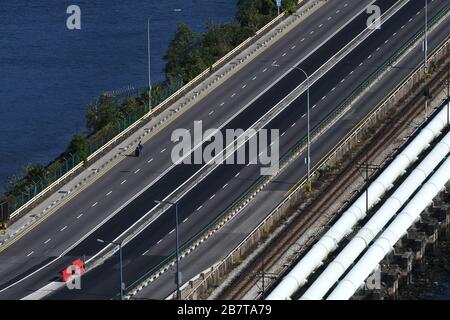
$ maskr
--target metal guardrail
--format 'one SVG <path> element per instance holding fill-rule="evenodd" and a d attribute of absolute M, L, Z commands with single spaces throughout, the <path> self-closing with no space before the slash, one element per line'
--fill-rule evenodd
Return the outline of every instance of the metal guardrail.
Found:
<path fill-rule="evenodd" d="M 178 96 L 180 96 L 188 90 L 192 89 L 195 84 L 210 73 L 209 69 L 206 70 L 174 92 L 160 101 L 158 105 L 151 110 L 147 107 L 141 112 L 130 116 L 118 123 L 117 128 L 112 130 L 107 135 L 92 142 L 89 146 L 89 155 L 87 159 L 89 161 L 93 159 L 99 154 L 109 147 L 139 125 L 144 120 L 150 116 L 159 112 L 162 107 L 169 103 Z M 65 161 L 55 169 L 51 176 L 36 183 L 31 187 L 27 188 L 27 192 L 23 193 L 19 196 L 10 197 L 8 206 L 11 213 L 11 218 L 16 216 L 33 202 L 41 197 L 47 192 L 59 184 L 82 167 L 82 160 L 76 155 L 69 155 L 69 159 Z M 255 36 L 249 38 L 235 48 L 213 64 L 212 68 L 216 68 L 228 60 L 249 44 L 252 40 L 256 39 L 268 29 L 286 16 L 284 12 L 276 17 L 256 32 Z M 324 0 L 318 0 L 312 5 L 314 6 L 318 3 Z M 199 94 L 194 93 L 194 97 L 187 100 L 190 101 Z"/>
<path fill-rule="evenodd" d="M 393 62 L 414 45 L 418 38 L 424 34 L 423 29 L 414 35 L 383 64 L 370 74 L 362 84 L 356 89 L 348 97 L 311 131 L 311 137 L 316 136 L 328 125 L 349 105 L 383 72 L 387 70 Z M 241 209 L 243 203 L 248 203 L 247 198 L 264 187 L 269 182 L 270 177 L 266 176 L 262 176 L 237 199 L 212 220 L 209 224 L 196 233 L 193 237 L 180 246 L 180 251 L 185 251 L 190 247 L 204 235 L 210 233 L 214 228 L 228 213 Z M 171 266 L 175 265 L 174 257 L 176 256 L 174 250 L 162 261 L 125 289 L 127 296 L 140 285 L 144 280 L 156 275 L 161 274 Z M 293 146 L 280 160 L 280 169 L 289 162 L 292 158 L 297 156 L 306 146 L 307 138 L 305 137 Z M 443 17 L 447 14 L 450 9 L 450 3 L 430 20 L 428 28 L 430 29 Z"/>

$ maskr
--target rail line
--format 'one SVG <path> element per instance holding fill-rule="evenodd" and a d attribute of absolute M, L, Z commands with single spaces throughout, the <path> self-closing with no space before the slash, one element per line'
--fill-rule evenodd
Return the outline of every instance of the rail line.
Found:
<path fill-rule="evenodd" d="M 350 187 L 354 180 L 355 176 L 359 175 L 359 168 L 351 163 L 371 162 L 376 159 L 379 154 L 384 150 L 382 146 L 391 144 L 397 139 L 399 130 L 404 131 L 411 121 L 424 112 L 423 106 L 425 100 L 420 89 L 407 104 L 402 108 L 398 109 L 394 116 L 389 119 L 385 124 L 381 126 L 370 142 L 363 147 L 352 160 L 347 162 L 346 166 L 337 174 L 335 179 L 320 192 L 320 196 L 304 209 L 292 221 L 278 236 L 271 240 L 264 252 L 264 259 L 258 258 L 253 259 L 237 278 L 233 280 L 229 286 L 223 291 L 219 298 L 225 300 L 240 300 L 259 281 L 257 275 L 263 267 L 266 271 L 274 266 L 286 252 L 298 239 L 319 217 L 321 213 L 335 203 L 340 194 L 339 190 L 344 190 Z M 436 92 L 441 85 L 439 80 L 447 74 L 446 68 L 442 68 L 440 72 L 431 80 L 429 86 L 431 92 Z M 304 251 L 316 240 L 310 239 L 307 245 L 302 248 L 295 260 L 299 258 Z M 276 284 L 282 274 L 286 273 L 291 266 L 285 268 L 277 277 L 278 280 L 270 284 L 271 287 Z"/>

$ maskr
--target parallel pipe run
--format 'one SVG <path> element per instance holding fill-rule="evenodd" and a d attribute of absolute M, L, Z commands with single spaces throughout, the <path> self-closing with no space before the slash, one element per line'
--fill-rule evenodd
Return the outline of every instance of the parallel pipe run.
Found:
<path fill-rule="evenodd" d="M 392 250 L 396 242 L 406 234 L 409 227 L 419 218 L 421 213 L 429 206 L 432 201 L 445 186 L 450 179 L 450 157 L 442 165 L 420 190 L 402 211 L 380 236 L 351 270 L 347 275 L 332 292 L 326 300 L 347 300 L 355 293 L 364 281 L 378 265 L 383 258 Z"/>
<path fill-rule="evenodd" d="M 412 172 L 392 195 L 347 245 L 333 261 L 328 266 L 316 280 L 308 289 L 301 298 L 301 300 L 318 300 L 323 298 L 332 287 L 380 232 L 392 218 L 410 198 L 414 193 L 431 174 L 442 161 L 450 153 L 450 133 L 448 133 L 433 149 L 425 159 Z"/>
<path fill-rule="evenodd" d="M 362 194 L 349 209 L 345 211 L 339 219 L 329 230 L 311 249 L 283 279 L 267 298 L 267 300 L 279 300 L 290 299 L 291 295 L 306 283 L 308 278 L 312 272 L 318 268 L 326 257 L 337 248 L 338 244 L 345 236 L 351 232 L 356 223 L 366 216 L 366 195 Z M 368 209 L 372 208 L 380 199 L 392 186 L 399 177 L 404 174 L 405 170 L 415 162 L 422 151 L 428 148 L 430 143 L 441 134 L 441 131 L 447 126 L 447 111 L 445 107 L 433 119 L 393 161 L 368 188 Z"/>

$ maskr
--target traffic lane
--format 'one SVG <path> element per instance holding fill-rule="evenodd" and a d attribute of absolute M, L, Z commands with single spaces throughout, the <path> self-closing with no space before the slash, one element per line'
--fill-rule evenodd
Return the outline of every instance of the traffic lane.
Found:
<path fill-rule="evenodd" d="M 90 256 L 94 254 L 103 246 L 96 241 L 97 238 L 104 238 L 115 239 L 126 228 L 136 221 L 155 206 L 152 204 L 150 205 L 145 199 L 151 198 L 156 199 L 164 199 L 171 191 L 167 186 L 180 185 L 199 168 L 195 166 L 183 166 L 183 169 L 175 168 L 159 180 L 157 185 L 152 186 L 93 233 L 69 253 L 70 255 L 83 254 Z M 275 105 L 280 100 L 289 92 L 293 90 L 302 80 L 298 72 L 291 72 L 278 84 L 277 84 L 229 123 L 225 128 L 247 128 L 251 126 L 256 119 L 263 116 L 271 106 Z M 345 28 L 338 34 L 337 39 L 332 40 L 333 50 L 337 50 L 336 46 L 344 40 L 349 42 L 352 35 L 356 35 L 358 29 L 365 29 L 365 20 L 361 17 Z M 319 60 L 313 57 L 314 62 L 305 61 L 304 66 L 310 65 Z M 322 54 L 322 62 L 329 57 Z M 331 49 L 327 43 L 326 50 Z M 165 189 L 158 187 L 162 184 Z M 224 134 L 225 127 L 221 130 Z"/>
<path fill-rule="evenodd" d="M 221 176 L 220 174 L 216 177 L 210 176 L 212 177 L 214 182 L 217 182 L 215 186 L 213 188 L 210 183 L 209 185 L 209 189 L 217 189 L 217 185 L 219 185 L 225 182 L 224 186 L 228 184 L 230 182 L 226 182 L 222 180 L 219 180 Z M 370 41 L 371 45 L 377 47 L 380 43 L 380 41 L 383 41 L 383 38 L 378 35 L 374 35 L 372 41 Z M 138 247 L 140 248 L 133 249 L 134 254 L 135 254 L 131 259 L 137 263 L 135 264 L 139 264 L 138 259 L 139 261 L 139 257 L 135 255 L 138 251 L 142 251 L 144 248 L 142 247 Z M 188 212 L 189 211 L 193 209 L 188 207 L 190 206 L 188 205 L 194 206 L 198 205 L 198 203 L 194 203 L 191 199 L 187 201 L 189 202 L 182 206 L 180 201 L 180 207 L 187 207 Z M 363 69 L 358 72 L 360 78 L 358 79 L 352 79 L 355 81 L 362 81 L 366 76 L 366 70 Z M 385 28 L 384 30 L 386 35 L 396 28 L 394 27 L 393 26 L 394 29 Z M 291 130 L 290 133 L 291 136 L 298 136 L 299 132 L 296 132 Z M 135 271 L 130 270 L 129 269 L 130 273 L 139 272 L 140 268 L 138 265 Z M 328 79 L 321 79 L 326 83 L 333 83 Z M 134 242 L 139 244 L 143 243 L 142 239 L 134 241 Z M 292 112 L 288 112 L 283 115 L 287 115 L 292 118 Z M 224 200 L 219 198 L 221 197 L 216 198 L 219 203 L 223 201 Z M 343 62 L 344 67 L 350 65 L 344 61 Z M 273 122 L 270 124 L 275 126 L 273 127 L 277 127 L 279 126 L 275 123 Z M 285 119 L 282 119 L 282 117 L 280 117 L 282 123 L 286 123 Z M 144 252 L 144 256 L 145 255 L 151 254 L 151 252 Z M 367 50 L 367 47 L 363 47 L 362 53 L 364 53 L 364 50 Z M 131 243 L 127 245 L 130 250 L 131 248 Z M 395 19 L 396 22 L 401 23 L 403 22 Z M 205 199 L 201 199 L 201 203 L 205 203 L 204 202 Z M 229 195 L 232 199 L 235 196 L 229 194 Z M 148 239 L 143 233 L 141 236 Z M 376 50 L 377 53 L 384 50 Z M 149 232 L 149 236 L 154 233 L 153 232 Z M 289 187 L 289 183 L 284 184 L 288 187 Z M 231 185 L 229 190 L 233 190 L 232 186 Z M 378 66 L 376 65 L 371 69 L 374 69 Z M 282 138 L 282 141 L 289 141 L 289 139 L 283 140 Z M 352 57 L 348 57 L 353 61 L 354 61 Z M 188 234 L 187 239 L 191 238 Z M 319 84 L 320 88 L 324 86 Z M 254 176 L 254 173 L 253 175 L 249 175 L 249 177 Z M 216 196 L 215 192 L 212 196 Z M 182 227 L 181 225 L 181 233 L 182 231 L 183 225 Z M 247 176 L 244 173 L 243 177 Z M 211 194 L 207 194 L 206 196 L 207 197 Z M 317 99 L 317 97 L 315 101 L 319 101 Z M 362 55 L 360 55 L 364 57 L 366 56 Z M 375 57 L 374 55 L 374 59 L 375 61 Z M 334 79 L 335 81 L 336 83 L 336 79 Z M 314 99 L 313 97 L 313 101 L 314 103 Z M 323 101 L 323 99 L 319 100 Z M 203 198 L 205 198 L 205 197 L 204 195 Z M 405 17 L 404 14 L 403 17 Z M 293 128 L 292 125 L 291 128 Z M 304 132 L 301 133 L 304 134 Z M 167 241 L 170 242 L 172 241 Z"/>
<path fill-rule="evenodd" d="M 298 63 L 298 61 L 320 46 L 324 40 L 331 36 L 346 23 L 352 20 L 355 14 L 364 9 L 370 3 L 375 1 L 329 1 L 319 10 L 309 17 L 298 27 L 273 44 L 268 50 L 263 52 L 250 64 L 246 66 L 233 77 L 239 77 L 243 79 L 242 82 L 238 80 L 236 85 L 225 83 L 210 94 L 206 97 L 207 105 L 216 105 L 220 106 L 224 98 L 236 92 L 237 96 L 242 104 L 249 102 L 253 97 L 248 95 L 241 89 L 241 85 L 246 85 L 250 89 L 261 90 L 257 87 L 267 87 L 283 74 L 280 70 L 271 68 L 271 65 L 275 60 L 284 65 L 292 66 Z M 216 90 L 220 90 L 221 95 L 215 95 Z M 312 30 L 319 31 L 311 34 Z M 233 107 L 228 104 L 225 103 L 229 107 Z M 241 91 L 245 94 L 240 95 Z"/>
<path fill-rule="evenodd" d="M 204 192 L 205 188 L 200 188 L 199 192 L 200 192 L 199 196 L 195 197 L 196 199 L 201 198 L 199 202 L 195 202 L 191 199 L 187 199 L 186 203 L 183 203 L 185 200 L 180 201 L 180 207 L 185 209 L 188 212 L 193 212 L 198 211 L 192 208 L 196 206 L 200 203 L 205 207 L 205 199 L 209 198 L 211 201 L 212 197 L 216 197 L 218 203 L 223 203 L 224 198 L 221 197 L 214 192 L 211 196 L 211 192 Z M 130 260 L 135 261 L 134 266 L 130 266 L 128 270 L 125 274 L 133 274 L 139 271 L 143 265 L 138 261 L 142 260 L 145 265 L 149 268 L 155 264 L 149 263 L 145 257 L 140 258 L 137 252 L 141 252 L 147 247 L 144 245 L 140 245 L 140 247 L 132 248 L 131 243 L 126 246 L 129 250 L 132 249 Z M 223 174 L 220 173 L 220 167 L 215 173 L 218 175 L 215 178 L 213 174 L 210 176 L 211 180 L 208 184 L 208 190 L 218 190 L 221 185 L 228 186 L 235 191 L 239 190 L 236 194 L 232 194 L 228 193 L 227 196 L 232 198 L 239 195 L 242 191 L 237 188 L 233 188 L 232 182 L 222 180 Z M 312 95 L 312 103 L 325 100 L 323 99 L 319 99 L 320 95 L 324 94 L 317 89 L 320 88 L 322 89 L 327 87 L 325 86 L 335 85 L 339 79 L 336 79 L 336 73 L 330 73 L 331 77 L 328 78 L 326 77 L 322 79 L 312 87 L 312 91 L 320 93 L 316 96 Z M 292 119 L 293 112 L 297 111 L 288 109 L 283 115 L 283 113 L 269 125 L 275 128 L 280 128 L 284 132 L 289 129 L 289 125 L 288 120 Z M 162 233 L 155 233 L 156 230 L 152 230 L 150 225 L 148 235 L 142 234 L 135 240 L 133 240 L 133 243 L 141 244 L 144 243 L 143 239 L 147 239 L 147 242 L 150 238 L 148 237 L 156 235 L 156 238 L 152 238 L 149 242 L 153 244 L 157 241 L 158 245 L 162 239 L 158 240 L 155 239 L 160 237 Z M 245 183 L 245 181 L 250 182 L 248 186 L 246 185 L 244 189 L 251 185 L 255 180 L 250 177 L 254 176 L 254 172 L 248 174 L 242 174 L 241 177 L 246 177 L 245 179 L 240 181 L 239 185 L 243 186 Z M 370 42 L 374 46 L 378 46 L 383 39 L 377 35 L 374 35 Z M 180 232 L 188 239 L 193 235 L 187 230 L 183 233 L 184 223 L 180 227 Z M 366 76 L 366 70 L 361 70 L 358 72 L 361 82 Z M 291 142 L 291 144 L 282 144 L 282 150 L 287 148 L 283 148 L 284 145 L 288 147 L 292 147 L 292 141 L 292 140 L 285 138 L 286 139 L 281 138 L 281 141 L 287 141 Z M 298 132 L 290 130 L 290 136 L 300 136 Z M 152 252 L 147 251 L 148 249 L 144 251 L 144 255 L 152 255 Z M 286 190 L 290 187 L 289 183 L 284 183 L 285 189 Z M 389 33 L 390 29 L 385 27 L 385 35 Z M 358 56 L 361 60 L 365 59 L 364 54 Z M 231 175 L 234 175 L 236 171 L 233 171 L 233 167 L 231 167 Z M 363 46 L 362 54 L 368 48 Z M 304 105 L 304 95 L 303 97 L 303 102 L 298 103 L 301 105 Z M 343 61 L 344 66 L 350 65 L 344 61 Z M 214 217 L 208 217 L 207 221 L 211 220 Z M 173 233 L 173 229 L 169 233 L 169 237 Z M 163 250 L 159 256 L 164 256 Z M 374 65 L 372 69 L 376 69 L 377 65 Z M 164 243 L 170 243 L 173 242 L 169 240 Z M 315 122 L 315 116 L 311 119 Z M 304 125 L 303 128 L 303 132 L 300 133 L 304 135 Z M 277 184 L 279 191 L 280 187 L 280 184 Z M 181 216 L 180 219 L 184 219 L 184 216 Z M 391 27 L 395 30 L 395 25 Z M 382 52 L 386 50 L 376 50 Z M 294 106 L 294 108 L 298 109 L 298 106 Z M 352 91 L 354 88 L 347 89 Z M 295 126 L 290 125 L 291 129 Z M 397 23 L 402 22 L 397 20 L 396 20 Z M 196 222 L 194 221 L 191 223 L 196 224 Z M 313 115 L 317 115 L 317 113 L 313 113 Z M 316 117 L 318 121 L 321 119 Z M 241 171 L 238 168 L 237 172 Z M 337 91 L 342 92 L 341 89 Z M 182 242 L 184 240 L 182 235 Z M 350 59 L 354 59 L 351 56 Z M 319 88 L 315 88 L 316 85 Z M 208 208 L 204 208 L 208 211 Z M 107 290 L 103 291 L 107 293 Z M 170 223 L 167 224 L 170 226 Z M 247 171 L 251 172 L 250 170 Z M 99 289 L 98 287 L 95 288 Z M 173 222 L 172 225 L 173 228 Z"/>
<path fill-rule="evenodd" d="M 105 179 L 102 179 L 98 184 L 97 189 L 103 190 L 108 196 L 112 190 L 106 191 L 111 185 L 115 184 L 119 181 L 121 181 L 120 183 L 126 182 L 130 177 L 130 172 L 136 172 L 136 170 L 142 170 L 140 167 L 136 169 L 135 161 L 122 162 L 125 164 L 121 168 L 119 177 L 108 173 Z M 129 194 L 133 194 L 142 187 L 142 182 L 145 179 L 133 179 L 134 181 L 128 185 L 136 186 L 138 187 L 131 188 Z M 81 208 L 73 201 L 74 208 L 69 205 L 66 209 L 71 212 L 78 217 L 81 213 L 77 213 L 85 211 L 85 209 Z M 82 196 L 79 201 L 83 204 L 90 201 L 90 199 L 85 199 L 84 200 Z M 100 212 L 105 212 L 105 208 L 98 206 L 97 209 Z M 162 163 L 167 162 L 168 159 L 162 159 L 158 162 Z M 92 204 L 98 205 L 100 202 L 91 200 Z M 163 141 L 156 141 L 152 144 L 159 145 Z M 85 195 L 89 195 L 96 192 L 92 190 L 88 193 L 84 193 Z M 152 174 L 154 175 L 150 175 L 152 179 L 156 177 L 156 173 Z M 50 230 L 54 230 L 58 226 L 54 226 L 50 228 Z M 25 243 L 22 248 L 29 248 Z M 293 83 L 290 78 L 287 83 Z M 32 243 L 36 243 L 35 239 L 33 239 Z M 325 51 L 329 52 L 329 47 Z M 44 241 L 48 240 L 50 238 L 46 238 Z M 43 239 L 38 239 L 37 243 L 38 242 Z M 338 42 L 342 41 L 342 39 L 339 39 Z M 335 47 L 334 43 L 331 47 Z M 152 150 L 151 145 L 149 150 Z M 46 237 L 47 233 L 43 236 Z M 115 196 L 114 199 L 118 199 Z M 63 245 L 62 247 L 68 247 Z"/>
<path fill-rule="evenodd" d="M 99 236 L 104 238 L 110 235 L 109 230 L 107 231 L 109 232 L 104 232 L 102 233 L 103 230 L 98 230 L 101 232 L 97 232 L 89 237 L 88 239 L 89 243 L 89 245 L 85 246 L 85 248 L 89 247 L 90 249 L 95 248 L 94 251 L 101 246 L 95 241 Z M 359 23 L 362 27 L 360 28 L 364 28 L 364 22 L 359 19 L 361 21 L 356 21 L 355 23 L 359 22 Z M 346 27 L 354 30 L 354 29 L 352 25 L 350 25 Z M 87 250 L 82 249 L 89 257 L 90 253 L 86 253 Z M 345 28 L 344 30 L 344 34 L 348 36 L 348 32 L 345 32 Z M 81 251 L 78 251 L 78 254 L 81 254 Z M 118 223 L 113 225 L 118 226 Z M 325 50 L 329 51 L 329 48 Z M 68 254 L 73 254 L 73 252 L 72 252 Z M 335 47 L 334 43 L 332 46 Z"/>
<path fill-rule="evenodd" d="M 78 254 L 80 254 L 79 252 Z"/>
<path fill-rule="evenodd" d="M 267 213 L 272 211 L 284 197 L 286 191 L 296 184 L 306 173 L 306 166 L 304 160 L 306 153 L 304 152 L 294 161 L 274 180 L 251 202 L 232 220 L 221 229 L 182 260 L 183 283 L 187 281 L 223 258 L 252 231 L 254 227 L 266 217 Z M 335 124 L 327 132 L 311 145 L 311 161 L 313 166 L 329 152 L 369 111 L 373 109 L 386 94 L 395 88 L 400 81 L 411 71 L 407 69 L 398 69 L 398 72 L 391 72 L 380 82 L 374 84 L 369 93 L 359 99 L 350 111 Z M 164 299 L 176 289 L 173 281 L 174 274 L 166 272 L 136 295 L 135 299 Z M 450 24 L 440 26 L 442 32 L 432 34 L 429 39 L 430 49 L 435 48 L 446 34 L 450 34 Z M 409 66 L 415 65 L 421 61 L 421 48 L 416 48 L 404 62 Z M 295 136 L 295 131 L 288 132 L 285 138 L 289 139 L 290 135 Z"/>
<path fill-rule="evenodd" d="M 380 88 L 380 83 L 376 84 L 373 89 L 373 94 L 368 95 L 361 99 L 353 110 L 351 116 L 345 116 L 334 126 L 335 130 L 342 130 L 341 136 L 345 135 L 347 131 L 363 117 L 368 110 L 369 110 L 389 91 L 410 71 L 406 70 L 400 70 L 394 73 L 395 77 L 391 77 L 388 85 L 384 85 Z M 333 131 L 331 131 L 321 138 L 322 143 L 313 143 L 312 150 L 314 154 L 320 154 L 325 155 L 336 143 L 332 141 L 340 136 Z M 201 251 L 203 247 L 202 246 L 197 249 L 192 254 L 185 258 L 185 266 L 199 266 L 195 270 L 199 272 L 212 264 L 203 264 L 201 259 L 192 260 L 196 263 L 188 261 L 194 257 L 203 257 L 206 253 Z M 277 180 L 289 180 L 299 172 L 304 170 L 304 163 L 302 166 L 302 156 L 289 168 L 296 168 L 292 171 L 284 171 Z M 274 193 L 271 192 L 266 194 L 263 198 L 267 206 L 276 205 L 277 201 L 272 200 Z M 160 290 L 152 291 L 155 295 L 150 297 L 158 298 L 165 297 L 164 292 Z M 430 47 L 436 46 L 438 37 L 434 36 L 430 38 Z M 168 272 L 161 277 L 161 279 L 166 279 L 171 276 Z M 420 50 L 416 50 L 416 54 L 411 55 L 417 58 Z M 170 286 L 162 286 L 171 292 Z M 226 240 L 230 240 L 235 237 L 230 237 L 226 236 Z M 256 202 L 252 202 L 249 206 L 253 206 Z M 255 210 L 262 207 L 260 204 Z M 214 237 L 221 234 L 219 231 Z M 222 244 L 228 242 L 222 240 Z M 208 256 L 209 262 L 212 258 Z M 218 253 L 227 251 L 217 251 Z M 191 272 L 191 276 L 196 274 Z M 241 213 L 238 218 L 243 216 Z M 248 207 L 245 211 L 248 212 Z M 297 181 L 296 178 L 293 182 Z M 278 184 L 274 187 L 277 188 Z M 153 287 L 152 285 L 149 289 Z"/>

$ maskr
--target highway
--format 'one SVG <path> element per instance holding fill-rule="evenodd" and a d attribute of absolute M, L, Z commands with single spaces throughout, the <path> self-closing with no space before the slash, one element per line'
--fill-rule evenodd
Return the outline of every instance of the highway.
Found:
<path fill-rule="evenodd" d="M 172 131 L 168 128 L 145 145 L 145 159 L 126 159 L 108 173 L 53 215 L 1 253 L 0 273 L 3 280 L 0 298 L 19 298 L 39 288 L 56 276 L 57 272 L 75 257 L 95 255 L 103 246 L 94 240 L 100 238 L 108 240 L 115 239 L 121 232 L 154 207 L 153 200 L 164 198 L 201 166 L 182 165 L 174 167 L 127 205 L 118 210 L 130 195 L 136 195 L 170 165 L 168 137 Z M 189 128 L 194 120 L 205 118 L 204 123 L 212 128 L 216 123 L 211 116 L 215 114 L 219 123 L 236 113 L 235 105 L 241 108 L 254 98 L 273 78 L 275 73 L 281 74 L 288 71 L 287 75 L 252 103 L 226 126 L 230 128 L 246 128 L 284 96 L 304 80 L 300 72 L 287 68 L 300 58 L 293 52 L 286 53 L 275 46 L 259 57 L 267 67 L 263 68 L 254 61 L 249 67 L 235 76 L 241 80 L 240 86 L 225 88 L 226 95 L 213 97 L 222 87 L 203 100 L 194 108 L 184 115 L 174 122 L 174 127 Z M 383 25 L 382 32 L 377 32 L 313 86 L 311 100 L 314 106 L 311 121 L 313 126 L 326 116 L 366 75 L 402 44 L 401 40 L 417 31 L 423 21 L 416 17 L 420 4 L 413 0 L 398 14 Z M 182 241 L 187 240 L 231 202 L 257 178 L 259 170 L 257 166 L 220 166 L 180 201 Z M 129 284 L 173 250 L 173 211 L 164 214 L 124 248 L 125 270 L 125 282 Z M 112 258 L 83 277 L 83 290 L 75 291 L 64 290 L 49 298 L 109 298 L 118 290 L 116 281 L 118 273 L 116 259 Z M 282 135 L 280 149 L 282 154 L 301 137 L 305 135 L 305 104 L 303 95 L 274 120 L 269 127 L 279 128 Z M 366 16 L 362 14 L 300 65 L 311 73 L 365 27 Z M 10 286 L 39 267 L 65 252 L 63 257 L 20 283 Z M 336 11 L 331 4 L 344 6 L 344 2 L 331 2 L 319 11 L 323 16 Z M 445 5 L 435 0 L 430 7 L 430 16 Z M 96 231 L 74 246 L 84 233 L 100 225 Z M 101 221 L 113 211 L 119 211 L 101 226 Z M 269 73 L 268 80 L 260 83 L 252 82 Z M 384 9 L 394 1 L 379 1 Z M 282 68 L 270 67 L 274 59 Z M 245 89 L 256 93 L 252 95 L 245 95 Z M 223 86 L 233 86 L 228 81 Z M 313 31 L 311 41 L 316 38 Z M 199 104 L 207 106 L 202 109 Z M 234 107 L 225 108 L 228 104 Z"/>

